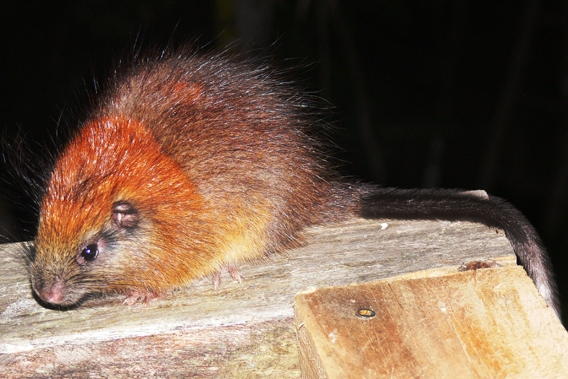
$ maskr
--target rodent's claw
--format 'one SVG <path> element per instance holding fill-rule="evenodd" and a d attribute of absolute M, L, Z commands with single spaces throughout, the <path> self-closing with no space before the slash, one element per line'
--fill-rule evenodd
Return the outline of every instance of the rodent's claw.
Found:
<path fill-rule="evenodd" d="M 164 298 L 166 294 L 165 292 L 145 292 L 138 290 L 133 289 L 127 294 L 123 304 L 134 305 L 139 299 L 144 305 L 148 305 L 151 302 L 156 299 Z"/>
<path fill-rule="evenodd" d="M 220 270 L 213 273 L 212 278 L 212 282 L 215 290 L 217 290 L 219 287 L 221 283 L 221 270 Z"/>
<path fill-rule="evenodd" d="M 236 264 L 235 263 L 231 263 L 227 265 L 227 269 L 233 280 L 239 282 L 240 284 L 242 277 L 238 268 Z"/>
<path fill-rule="evenodd" d="M 238 268 L 236 264 L 234 263 L 230 263 L 218 271 L 213 274 L 212 278 L 213 284 L 215 289 L 218 289 L 221 283 L 221 273 L 226 270 L 231 276 L 234 281 L 241 282 L 242 277 Z"/>

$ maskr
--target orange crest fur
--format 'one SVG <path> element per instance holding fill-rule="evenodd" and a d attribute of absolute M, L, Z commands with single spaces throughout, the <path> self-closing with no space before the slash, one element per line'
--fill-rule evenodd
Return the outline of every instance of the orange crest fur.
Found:
<path fill-rule="evenodd" d="M 550 263 L 536 231 L 519 211 L 503 200 L 492 196 L 482 197 L 457 190 L 406 190 L 339 183 L 328 173 L 326 160 L 319 145 L 305 133 L 311 122 L 302 98 L 264 69 L 234 62 L 219 56 L 165 56 L 139 61 L 124 75 L 110 82 L 106 93 L 57 161 L 42 202 L 34 255 L 30 267 L 33 288 L 39 297 L 49 303 L 64 306 L 78 304 L 91 293 L 120 292 L 129 294 L 128 304 L 140 298 L 148 300 L 169 289 L 185 285 L 196 278 L 213 273 L 227 264 L 234 279 L 239 277 L 234 263 L 240 260 L 251 260 L 294 245 L 299 231 L 306 226 L 341 219 L 355 214 L 376 218 L 464 220 L 478 222 L 504 230 L 516 253 L 548 303 L 558 313 L 558 303 Z"/>
<path fill-rule="evenodd" d="M 307 225 L 344 216 L 347 196 L 333 197 L 340 192 L 325 179 L 327 175 L 316 144 L 302 130 L 308 123 L 294 93 L 287 93 L 267 74 L 243 65 L 231 64 L 218 57 L 176 57 L 139 63 L 126 75 L 111 83 L 107 95 L 57 160 L 41 205 L 39 228 L 35 243 L 35 257 L 32 266 L 32 283 L 39 296 L 61 304 L 71 304 L 90 292 L 157 292 L 187 284 L 193 279 L 216 272 L 223 266 L 242 260 L 250 260 L 295 245 L 297 232 Z M 135 215 L 136 227 L 123 227 L 118 221 L 121 207 Z M 85 262 L 80 254 L 88 246 L 99 252 L 95 261 Z"/>
<path fill-rule="evenodd" d="M 180 242 L 170 247 L 171 241 L 183 241 L 191 237 L 195 244 L 208 244 L 208 229 L 206 223 L 201 222 L 200 229 L 187 230 L 182 224 L 199 221 L 203 208 L 203 200 L 178 164 L 165 155 L 147 129 L 134 121 L 112 118 L 90 122 L 63 152 L 55 167 L 42 204 L 38 234 L 36 241 L 37 261 L 48 261 L 47 254 L 54 255 L 63 254 L 78 255 L 82 247 L 110 222 L 113 204 L 126 199 L 135 206 L 143 218 L 152 224 L 151 230 L 145 231 L 146 248 L 141 259 L 133 250 L 130 262 L 122 262 L 124 268 L 133 268 L 136 272 L 129 273 L 127 269 L 116 286 L 169 287 L 182 284 L 199 275 L 193 269 L 196 263 L 188 264 L 186 259 L 175 259 L 179 256 Z M 209 262 L 211 248 L 201 247 L 195 259 Z M 169 273 L 165 279 L 154 273 L 162 271 Z M 152 267 L 144 276 L 144 266 Z M 186 255 L 191 255 L 191 248 L 187 246 Z M 159 282 L 165 280 L 166 284 Z"/>

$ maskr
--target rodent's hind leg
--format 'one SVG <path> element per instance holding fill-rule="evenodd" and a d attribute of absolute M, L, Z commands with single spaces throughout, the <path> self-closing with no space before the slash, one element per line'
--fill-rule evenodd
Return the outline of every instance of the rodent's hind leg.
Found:
<path fill-rule="evenodd" d="M 124 304 L 133 305 L 139 300 L 145 305 L 147 305 L 151 302 L 156 299 L 162 299 L 166 297 L 168 293 L 165 291 L 147 291 L 145 292 L 141 290 L 135 289 L 131 289 L 126 295 L 124 302 Z"/>
<path fill-rule="evenodd" d="M 213 284 L 215 289 L 218 289 L 221 283 L 221 273 L 226 269 L 229 273 L 234 281 L 241 282 L 242 277 L 238 268 L 236 264 L 234 263 L 228 263 L 227 265 L 213 274 L 212 277 Z"/>

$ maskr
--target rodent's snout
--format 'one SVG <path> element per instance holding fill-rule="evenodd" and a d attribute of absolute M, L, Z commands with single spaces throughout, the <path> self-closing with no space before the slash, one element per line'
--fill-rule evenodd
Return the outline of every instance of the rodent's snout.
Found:
<path fill-rule="evenodd" d="M 69 274 L 64 271 L 55 274 L 52 270 L 43 269 L 34 267 L 32 269 L 31 282 L 32 288 L 34 292 L 40 300 L 46 303 L 59 306 L 67 306 L 77 304 L 85 294 L 85 291 L 72 280 L 76 275 Z"/>
<path fill-rule="evenodd" d="M 48 285 L 43 284 L 39 285 L 34 282 L 34 290 L 39 297 L 44 301 L 48 303 L 55 304 L 61 304 L 64 299 L 64 290 L 65 286 L 63 281 L 60 277 L 56 276 L 52 284 Z"/>

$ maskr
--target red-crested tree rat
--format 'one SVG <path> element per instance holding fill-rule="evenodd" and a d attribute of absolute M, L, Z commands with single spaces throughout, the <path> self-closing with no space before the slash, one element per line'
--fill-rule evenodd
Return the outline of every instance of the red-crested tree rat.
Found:
<path fill-rule="evenodd" d="M 559 314 L 550 262 L 534 229 L 518 210 L 499 198 L 483 198 L 456 190 L 406 190 L 342 183 L 328 166 L 319 144 L 305 131 L 313 124 L 301 96 L 267 70 L 222 56 L 170 53 L 151 59 L 140 59 L 124 74 L 116 74 L 98 103 L 56 160 L 41 201 L 38 232 L 31 253 L 30 273 L 33 290 L 45 302 L 64 307 L 78 304 L 92 293 L 125 293 L 127 302 L 146 301 L 228 266 L 234 278 L 239 278 L 235 263 L 241 260 L 250 260 L 291 247 L 304 227 L 355 216 L 379 218 L 468 220 L 503 229 L 522 263 L 548 304 Z"/>

